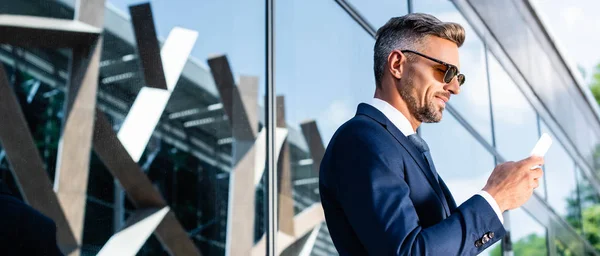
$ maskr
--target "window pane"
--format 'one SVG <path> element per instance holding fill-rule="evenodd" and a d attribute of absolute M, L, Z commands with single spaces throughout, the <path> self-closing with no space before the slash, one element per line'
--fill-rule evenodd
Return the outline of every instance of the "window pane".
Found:
<path fill-rule="evenodd" d="M 74 15 L 73 7 L 76 0 L 67 0 L 45 1 L 7 1 L 5 0 L 0 2 L 0 13 L 5 14 L 25 15 L 43 17 L 65 19 L 73 19 Z"/>
<path fill-rule="evenodd" d="M 504 157 L 506 161 L 517 161 L 522 159 L 528 157 L 539 137 L 538 132 L 537 117 L 536 113 L 520 90 L 493 55 L 488 52 L 488 60 L 490 79 L 491 98 L 494 122 L 496 147 L 499 153 Z M 534 191 L 545 198 L 544 179 L 540 179 L 540 187 Z"/>
<path fill-rule="evenodd" d="M 489 104 L 488 88 L 485 61 L 485 52 L 483 43 L 475 32 L 456 8 L 451 1 L 443 0 L 422 0 L 418 1 L 413 1 L 415 12 L 423 12 L 432 14 L 442 21 L 447 22 L 455 22 L 465 27 L 466 39 L 463 45 L 459 48 L 460 58 L 460 71 L 465 74 L 466 78 L 465 82 L 460 89 L 461 93 L 452 97 L 450 104 L 487 140 L 491 143 L 492 139 L 491 132 L 491 122 Z"/>
<path fill-rule="evenodd" d="M 444 113 L 444 118 L 439 124 L 425 124 L 421 126 L 422 135 L 429 145 L 436 168 L 440 176 L 448 186 L 453 195 L 456 202 L 459 205 L 481 190 L 485 185 L 489 176 L 493 170 L 494 166 L 494 158 L 450 113 Z"/>
<path fill-rule="evenodd" d="M 373 71 L 373 50 L 374 39 L 361 28 L 335 1 L 305 0 L 282 1 L 277 4 L 276 61 L 277 94 L 282 96 L 277 104 L 284 106 L 277 111 L 284 110 L 288 149 L 290 156 L 292 197 L 295 215 L 310 209 L 311 205 L 318 204 L 320 200 L 318 188 L 318 169 L 324 146 L 328 144 L 335 130 L 354 115 L 358 104 L 362 102 L 368 102 L 373 96 L 375 85 Z M 305 238 L 313 243 L 304 248 L 313 255 L 337 255 L 326 228 L 321 228 L 313 223 L 309 228 L 315 232 L 316 239 Z M 288 208 L 281 208 L 279 213 L 281 229 L 283 233 L 291 219 Z M 283 168 L 281 177 L 282 191 L 290 181 Z M 286 255 L 297 255 L 302 248 L 297 248 L 294 254 L 291 246 Z M 287 146 L 283 145 L 280 160 L 284 155 Z M 284 196 L 290 190 L 280 192 Z M 283 130 L 279 129 L 277 134 L 282 134 Z"/>
<path fill-rule="evenodd" d="M 346 2 L 348 2 L 364 17 L 367 19 L 367 20 L 376 30 L 385 24 L 390 18 L 404 15 L 408 13 L 408 9 L 407 0 L 378 0 L 374 1 L 362 0 L 350 0 Z"/>
<path fill-rule="evenodd" d="M 574 211 L 573 207 L 569 207 L 576 198 L 577 196 L 577 189 L 574 163 L 562 145 L 549 130 L 546 124 L 542 121 L 541 126 L 541 131 L 547 133 L 553 137 L 553 143 L 545 156 L 545 167 L 544 167 L 548 193 L 547 198 L 550 205 L 558 215 L 566 219 L 569 215 L 569 213 Z M 578 223 L 579 221 L 577 217 L 574 217 L 573 223 Z"/>
<path fill-rule="evenodd" d="M 584 176 L 581 170 L 578 167 L 579 196 L 581 209 L 583 232 L 584 236 L 593 247 L 600 253 L 600 195 Z"/>
<path fill-rule="evenodd" d="M 422 135 L 430 147 L 435 166 L 440 176 L 448 186 L 458 206 L 481 190 L 485 185 L 489 176 L 494 168 L 494 157 L 449 113 L 444 113 L 444 117 L 440 123 L 434 124 L 422 124 L 421 129 Z M 500 255 L 500 241 L 484 251 L 481 255 Z"/>
<path fill-rule="evenodd" d="M 509 212 L 510 216 L 511 238 L 513 252 L 515 256 L 543 256 L 548 255 L 547 248 L 546 229 L 540 224 L 534 218 L 521 208 L 518 208 Z"/>
<path fill-rule="evenodd" d="M 251 250 L 264 254 L 264 248 L 253 247 L 259 240 L 264 239 L 265 226 L 264 213 L 263 184 L 257 183 L 251 174 L 263 173 L 264 168 L 257 172 L 255 162 L 264 163 L 264 145 L 257 142 L 263 108 L 259 108 L 264 98 L 265 46 L 265 2 L 257 0 L 249 1 L 230 0 L 226 1 L 150 1 L 158 37 L 165 41 L 174 27 L 181 27 L 198 32 L 198 36 L 182 74 L 164 105 L 164 113 L 157 113 L 161 118 L 138 163 L 173 211 L 179 223 L 195 245 L 203 255 L 224 255 L 227 250 L 234 254 L 246 253 Z M 103 65 L 101 70 L 102 92 L 111 98 L 100 98 L 99 102 L 117 130 L 124 130 L 124 120 L 134 102 L 138 102 L 145 87 L 136 45 L 132 31 L 130 21 L 109 8 L 103 56 Z M 226 84 L 221 77 L 213 77 L 212 67 L 215 74 L 225 69 L 225 65 L 213 66 L 217 64 L 207 61 L 218 55 L 226 55 L 234 84 Z M 140 251 L 141 255 L 162 254 L 164 249 L 157 238 L 151 237 Z M 135 0 L 110 2 L 123 13 L 129 14 L 129 5 L 138 4 Z M 125 216 L 137 208 L 124 199 Z M 131 78 L 120 80 L 119 73 L 132 72 Z M 227 89 L 227 86 L 237 87 L 237 90 Z M 243 111 L 233 107 L 243 105 Z M 160 103 L 156 101 L 150 101 L 152 106 Z"/>

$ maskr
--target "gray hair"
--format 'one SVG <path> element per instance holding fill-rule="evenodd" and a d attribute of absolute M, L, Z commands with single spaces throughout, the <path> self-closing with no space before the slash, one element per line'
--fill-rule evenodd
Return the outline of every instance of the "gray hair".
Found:
<path fill-rule="evenodd" d="M 431 15 L 420 13 L 414 13 L 403 16 L 391 18 L 385 25 L 378 29 L 376 36 L 376 42 L 374 48 L 374 70 L 376 83 L 377 87 L 381 86 L 381 82 L 389 54 L 396 49 L 420 50 L 419 48 L 424 38 L 430 35 L 449 40 L 455 43 L 458 47 L 462 46 L 465 39 L 465 34 L 464 29 L 460 24 L 449 22 L 443 22 Z"/>

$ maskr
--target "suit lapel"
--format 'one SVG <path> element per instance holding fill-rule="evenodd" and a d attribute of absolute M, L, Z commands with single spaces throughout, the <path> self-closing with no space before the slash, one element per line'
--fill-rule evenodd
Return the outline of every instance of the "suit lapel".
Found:
<path fill-rule="evenodd" d="M 385 115 L 375 108 L 366 104 L 363 103 L 359 104 L 357 114 L 362 114 L 368 116 L 383 125 L 390 133 L 406 150 L 410 154 L 426 177 L 435 192 L 445 211 L 448 216 L 450 215 L 450 211 L 443 193 L 438 182 L 422 154 L 394 124 L 389 121 Z"/>
<path fill-rule="evenodd" d="M 0 194 L 12 195 L 12 194 L 8 188 L 3 184 L 1 180 L 0 181 Z"/>
<path fill-rule="evenodd" d="M 450 212 L 454 211 L 457 207 L 456 203 L 449 189 L 441 177 L 440 178 L 440 185 L 443 192 L 445 196 L 447 202 L 449 206 Z"/>

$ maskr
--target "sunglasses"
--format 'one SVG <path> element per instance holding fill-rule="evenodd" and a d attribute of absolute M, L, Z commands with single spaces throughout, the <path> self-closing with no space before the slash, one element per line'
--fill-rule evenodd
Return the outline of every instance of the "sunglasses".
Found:
<path fill-rule="evenodd" d="M 465 82 L 465 78 L 464 74 L 461 74 L 456 66 L 445 62 L 426 55 L 415 51 L 409 50 L 401 50 L 402 53 L 406 53 L 406 52 L 415 54 L 420 56 L 438 63 L 442 65 L 446 66 L 446 68 L 444 76 L 444 83 L 450 83 L 456 76 L 460 87 Z"/>

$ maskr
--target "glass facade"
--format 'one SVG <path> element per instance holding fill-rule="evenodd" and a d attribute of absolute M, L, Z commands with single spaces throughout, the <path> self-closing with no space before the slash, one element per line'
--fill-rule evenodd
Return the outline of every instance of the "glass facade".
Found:
<path fill-rule="evenodd" d="M 524 207 L 505 213 L 505 227 L 510 230 L 510 239 L 487 249 L 482 255 L 572 255 L 581 252 L 591 255 L 600 254 L 600 181 L 596 167 L 579 147 L 592 148 L 593 142 L 572 139 L 567 132 L 596 119 L 568 124 L 557 122 L 569 113 L 540 105 L 533 82 L 553 80 L 544 72 L 535 81 L 523 79 L 522 73 L 534 71 L 516 66 L 481 23 L 488 20 L 470 14 L 468 1 L 426 0 L 422 1 L 380 0 L 303 0 L 277 1 L 274 10 L 274 67 L 267 69 L 267 2 L 258 0 L 196 1 L 150 1 L 152 14 L 146 24 L 153 22 L 159 44 L 167 88 L 155 89 L 147 74 L 156 71 L 145 62 L 143 52 L 154 51 L 135 39 L 140 36 L 136 26 L 132 7 L 140 1 L 107 1 L 103 16 L 102 44 L 95 96 L 96 125 L 88 129 L 93 146 L 89 149 L 88 170 L 80 170 L 87 178 L 73 177 L 73 181 L 86 183 L 83 203 L 77 204 L 83 214 L 80 226 L 69 214 L 65 215 L 79 246 L 75 251 L 81 255 L 96 255 L 113 242 L 116 233 L 133 228 L 140 218 L 149 220 L 149 214 L 168 206 L 168 212 L 147 234 L 136 255 L 179 255 L 196 255 L 265 255 L 268 227 L 275 224 L 267 220 L 267 168 L 265 162 L 273 157 L 277 164 L 277 210 L 278 216 L 277 255 L 337 255 L 322 214 L 318 185 L 318 169 L 324 151 L 336 129 L 355 115 L 357 104 L 370 101 L 374 94 L 373 56 L 374 32 L 391 17 L 405 15 L 410 11 L 430 13 L 442 20 L 456 22 L 466 27 L 466 41 L 460 49 L 461 71 L 467 77 L 460 94 L 453 96 L 441 122 L 436 124 L 423 124 L 419 130 L 431 149 L 436 167 L 459 205 L 483 188 L 495 165 L 503 161 L 517 161 L 527 156 L 542 132 L 556 138 L 546 157 L 545 174 L 534 196 Z M 79 59 L 70 49 L 31 48 L 0 44 L 0 59 L 29 130 L 44 170 L 50 187 L 60 192 L 62 167 L 60 161 L 64 138 L 72 132 L 65 128 L 70 116 L 70 90 L 72 64 Z M 0 0 L 0 13 L 66 19 L 76 18 L 77 1 Z M 21 200 L 32 201 L 25 196 L 26 189 L 1 142 L 10 138 L 0 138 L 0 180 Z M 265 103 L 267 72 L 274 72 L 276 105 L 271 108 Z M 181 56 L 190 37 L 179 38 L 180 28 L 197 33 L 197 39 L 190 41 L 190 54 Z M 128 129 L 144 129 L 152 127 L 146 140 L 137 132 L 127 134 Z M 178 58 L 185 58 L 178 70 L 170 65 Z M 74 206 L 60 197 L 59 206 L 65 209 Z M 272 143 L 275 153 L 271 156 L 266 153 L 267 143 Z M 276 113 L 273 125 L 266 120 L 273 109 Z M 266 139 L 270 128 L 275 129 L 273 141 Z M 105 117 L 107 130 L 97 132 Z M 581 131 L 596 136 L 591 127 Z M 530 46 L 525 43 L 519 51 L 526 52 Z M 511 51 L 520 44 L 511 41 Z M 175 243 L 172 234 L 181 235 Z M 132 150 L 140 146 L 139 156 Z"/>

